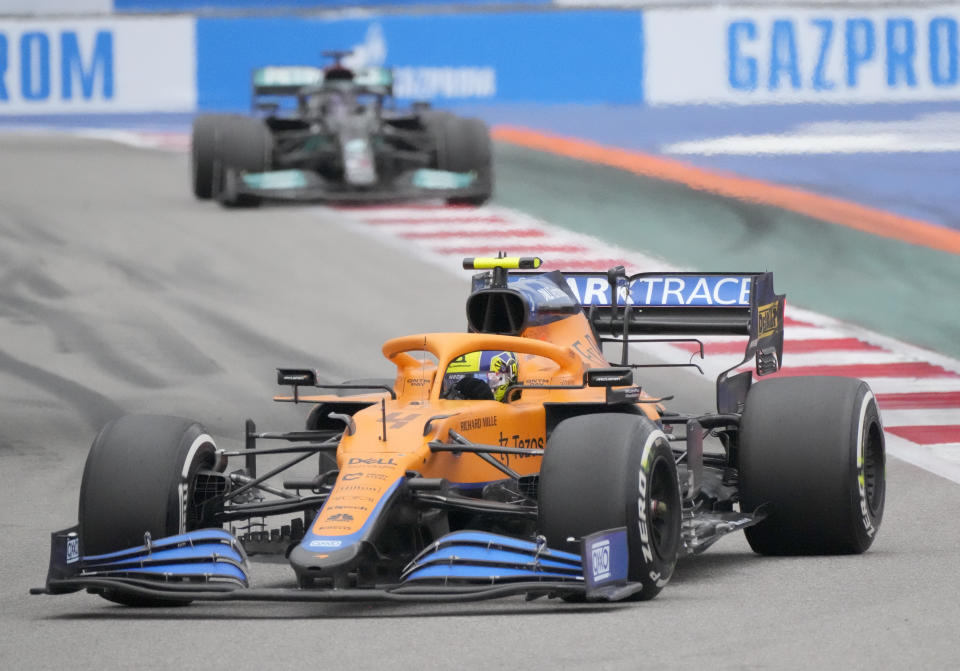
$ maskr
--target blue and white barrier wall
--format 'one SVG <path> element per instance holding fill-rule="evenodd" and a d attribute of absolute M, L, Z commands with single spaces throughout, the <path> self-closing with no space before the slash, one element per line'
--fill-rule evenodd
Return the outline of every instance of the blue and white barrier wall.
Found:
<path fill-rule="evenodd" d="M 196 21 L 192 18 L 124 19 L 118 18 L 49 20 L 0 20 L 0 114 L 19 115 L 62 113 L 86 113 L 188 111 L 197 107 Z"/>
<path fill-rule="evenodd" d="M 322 49 L 354 49 L 354 58 L 347 62 L 362 65 L 388 64 L 394 68 L 395 92 L 399 98 L 437 101 L 542 102 L 592 102 L 637 103 L 643 99 L 642 16 L 640 12 L 582 11 L 455 14 L 431 16 L 402 15 L 365 19 L 326 20 L 293 18 L 227 19 L 199 19 L 197 25 L 198 103 L 204 109 L 238 108 L 249 105 L 250 70 L 261 65 L 319 63 Z"/>
<path fill-rule="evenodd" d="M 526 11 L 383 15 L 360 18 L 274 17 L 115 16 L 47 19 L 0 19 L 0 115 L 160 111 L 237 110 L 249 107 L 250 70 L 265 64 L 321 64 L 321 50 L 354 49 L 353 64 L 386 64 L 394 67 L 397 97 L 444 103 L 481 102 L 651 104 L 869 103 L 960 99 L 960 4 L 916 8 L 906 5 L 873 9 L 724 7 L 700 9 Z"/>
<path fill-rule="evenodd" d="M 904 2 L 898 7 L 841 9 L 831 8 L 718 8 L 707 10 L 654 10 L 645 13 L 646 78 L 644 87 L 650 104 L 845 103 L 862 103 L 949 100 L 960 99 L 960 5 L 917 7 Z"/>

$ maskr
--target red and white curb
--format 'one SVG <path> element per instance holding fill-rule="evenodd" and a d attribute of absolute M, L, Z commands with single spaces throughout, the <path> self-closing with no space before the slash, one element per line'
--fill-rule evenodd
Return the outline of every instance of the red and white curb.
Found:
<path fill-rule="evenodd" d="M 835 375 L 865 379 L 876 394 L 887 436 L 888 453 L 960 484 L 960 361 L 946 357 L 788 304 L 785 328 L 784 367 L 776 376 L 803 375 Z M 413 206 L 338 208 L 343 224 L 383 242 L 401 247 L 410 254 L 462 276 L 461 260 L 464 256 L 493 255 L 502 250 L 514 255 L 537 255 L 543 259 L 545 270 L 601 270 L 623 264 L 629 273 L 647 270 L 670 271 L 679 269 L 647 255 L 608 245 L 597 239 L 547 224 L 519 211 L 498 207 L 471 208 L 417 205 Z M 700 364 L 709 380 L 739 361 L 744 351 L 744 338 L 712 338 L 704 338 L 705 360 L 692 358 L 697 345 L 689 343 L 647 346 L 660 358 L 688 360 Z M 683 368 L 698 375 L 694 368 Z"/>

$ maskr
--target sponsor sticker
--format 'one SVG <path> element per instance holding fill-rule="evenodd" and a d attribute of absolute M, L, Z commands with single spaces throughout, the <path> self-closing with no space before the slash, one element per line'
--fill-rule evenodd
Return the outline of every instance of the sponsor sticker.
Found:
<path fill-rule="evenodd" d="M 600 582 L 610 578 L 610 542 L 608 538 L 592 543 L 590 549 L 592 560 L 591 570 L 594 581 Z"/>
<path fill-rule="evenodd" d="M 669 307 L 726 307 L 749 306 L 752 277 L 748 275 L 650 275 L 632 280 L 628 286 L 621 286 L 618 291 L 617 304 L 654 307 L 660 306 Z M 611 305 L 611 290 L 606 274 L 567 276 L 567 283 L 579 303 L 585 306 L 595 305 L 600 306 Z M 507 281 L 516 281 L 521 278 L 511 278 Z"/>
<path fill-rule="evenodd" d="M 493 427 L 497 426 L 497 416 L 488 416 L 484 417 L 478 417 L 460 421 L 460 431 L 464 432 L 473 430 L 477 430 L 488 427 Z"/>
<path fill-rule="evenodd" d="M 779 303 L 775 302 L 766 305 L 760 306 L 758 312 L 758 338 L 764 338 L 776 332 L 779 326 Z"/>
<path fill-rule="evenodd" d="M 917 3 L 901 3 L 896 7 L 853 7 L 849 8 L 743 7 L 651 11 L 644 15 L 647 58 L 646 93 L 651 104 L 854 103 L 957 99 L 960 95 L 960 39 L 960 14 L 955 6 L 914 7 Z"/>
<path fill-rule="evenodd" d="M 366 465 L 396 465 L 395 460 L 391 457 L 372 457 L 368 458 L 360 457 L 351 457 L 348 462 L 348 465 L 357 465 L 361 464 Z"/>
<path fill-rule="evenodd" d="M 182 17 L 141 19 L 127 18 L 80 17 L 57 19 L 0 19 L 0 114 L 33 114 L 77 112 L 193 111 L 197 97 L 195 19 Z"/>
<path fill-rule="evenodd" d="M 589 590 L 593 590 L 625 583 L 627 579 L 629 560 L 627 546 L 627 533 L 625 528 L 620 528 L 592 534 L 583 539 L 584 576 Z"/>
<path fill-rule="evenodd" d="M 69 537 L 68 537 L 66 545 L 66 563 L 69 564 L 77 562 L 80 558 L 79 547 L 79 538 L 74 535 Z"/>

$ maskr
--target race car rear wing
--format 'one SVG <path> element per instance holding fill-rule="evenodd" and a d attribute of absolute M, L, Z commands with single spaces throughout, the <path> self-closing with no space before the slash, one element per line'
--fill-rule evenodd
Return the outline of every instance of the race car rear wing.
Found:
<path fill-rule="evenodd" d="M 306 89 L 315 89 L 321 87 L 328 78 L 327 73 L 323 68 L 311 66 L 266 66 L 252 70 L 252 86 L 253 96 L 287 96 L 298 95 Z M 366 67 L 355 70 L 338 70 L 346 73 L 356 90 L 382 96 L 393 95 L 393 72 L 387 67 Z"/>
<path fill-rule="evenodd" d="M 615 335 L 748 335 L 757 338 L 774 336 L 782 322 L 778 308 L 784 297 L 774 293 L 772 273 L 641 273 L 627 277 L 621 266 L 606 273 L 572 272 L 563 274 L 568 286 L 598 331 Z M 611 285 L 616 287 L 616 301 L 611 300 Z"/>
<path fill-rule="evenodd" d="M 318 67 L 306 66 L 267 66 L 255 69 L 252 73 L 252 86 L 254 96 L 267 95 L 296 95 L 302 88 L 310 86 L 320 86 L 324 80 L 324 70 Z"/>
<path fill-rule="evenodd" d="M 755 357 L 757 375 L 762 376 L 779 371 L 783 352 L 785 296 L 774 292 L 772 272 L 716 273 L 679 272 L 675 273 L 643 273 L 627 276 L 623 268 L 619 266 L 605 273 L 591 272 L 564 272 L 565 290 L 581 306 L 599 338 L 606 342 L 623 343 L 621 365 L 627 365 L 628 344 L 645 340 L 631 336 L 665 336 L 690 337 L 736 335 L 747 336 L 743 361 L 720 375 L 717 381 L 718 408 L 720 412 L 735 412 L 744 399 L 752 379 L 750 371 L 729 377 L 730 373 Z M 525 278 L 544 274 L 533 272 L 511 272 L 507 280 L 507 287 Z"/>

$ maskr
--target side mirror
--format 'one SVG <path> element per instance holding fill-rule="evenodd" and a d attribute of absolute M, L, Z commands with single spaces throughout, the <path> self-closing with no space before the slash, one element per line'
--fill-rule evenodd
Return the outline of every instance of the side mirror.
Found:
<path fill-rule="evenodd" d="M 611 367 L 609 368 L 600 368 L 588 369 L 584 374 L 584 384 L 589 387 L 609 387 L 633 386 L 633 372 L 631 368 Z"/>
<path fill-rule="evenodd" d="M 285 386 L 316 386 L 317 382 L 316 371 L 311 369 L 277 368 L 277 384 Z"/>

